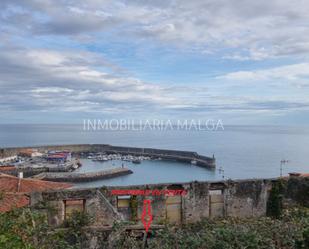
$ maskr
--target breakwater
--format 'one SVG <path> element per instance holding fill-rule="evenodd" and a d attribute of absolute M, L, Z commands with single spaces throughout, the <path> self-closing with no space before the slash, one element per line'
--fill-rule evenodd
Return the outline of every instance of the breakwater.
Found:
<path fill-rule="evenodd" d="M 215 159 L 214 157 L 210 157 L 202 156 L 195 152 L 188 151 L 170 150 L 159 149 L 149 148 L 125 147 L 121 146 L 110 146 L 106 151 L 107 153 L 111 153 L 128 154 L 136 156 L 147 156 L 159 158 L 167 160 L 173 160 L 182 162 L 191 163 L 191 161 L 195 161 L 198 166 L 207 167 L 215 167 Z"/>
<path fill-rule="evenodd" d="M 84 182 L 98 180 L 112 178 L 125 175 L 131 174 L 134 173 L 130 170 L 126 168 L 115 168 L 113 169 L 95 172 L 83 173 L 76 173 L 72 172 L 58 173 L 45 172 L 34 176 L 34 178 L 44 180 L 58 182 Z"/>
<path fill-rule="evenodd" d="M 52 145 L 44 146 L 26 147 L 4 148 L 0 148 L 0 157 L 4 157 L 18 154 L 22 150 L 26 148 L 31 148 L 36 149 L 41 152 L 44 152 L 50 150 L 70 150 L 73 154 L 90 153 L 88 152 L 96 153 L 100 152 L 111 153 L 128 154 L 138 156 L 148 156 L 168 160 L 172 160 L 189 163 L 194 160 L 198 166 L 209 168 L 214 168 L 216 164 L 216 161 L 214 157 L 209 157 L 201 155 L 195 152 L 189 151 L 171 150 L 148 148 L 129 147 L 123 146 L 114 146 L 106 144 L 76 144 L 74 145 Z"/>

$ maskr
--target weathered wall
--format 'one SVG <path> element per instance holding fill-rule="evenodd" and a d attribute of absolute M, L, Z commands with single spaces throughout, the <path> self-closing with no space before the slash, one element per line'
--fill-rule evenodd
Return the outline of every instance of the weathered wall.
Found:
<path fill-rule="evenodd" d="M 85 211 L 93 217 L 93 225 L 102 226 L 112 225 L 115 220 L 120 220 L 121 218 L 104 198 L 99 194 L 97 189 L 87 189 L 83 190 L 75 190 L 46 192 L 40 193 L 33 193 L 31 196 L 31 204 L 34 208 L 38 203 L 44 203 L 47 207 L 48 218 L 50 225 L 56 226 L 61 225 L 65 218 L 65 200 L 77 200 L 81 199 L 85 200 Z"/>
<path fill-rule="evenodd" d="M 173 189 L 182 189 L 187 191 L 187 195 L 179 197 L 180 202 L 169 206 L 171 211 L 168 210 L 168 197 L 163 195 L 157 196 L 136 196 L 137 224 L 141 224 L 141 217 L 143 206 L 143 200 L 146 198 L 152 200 L 153 224 L 160 224 L 169 221 L 169 214 L 179 219 L 179 223 L 191 223 L 207 217 L 225 216 L 242 217 L 246 217 L 261 216 L 266 214 L 266 205 L 269 191 L 271 188 L 271 180 L 244 180 L 242 181 L 208 182 L 197 182 L 174 184 L 157 184 L 144 186 L 144 185 L 125 187 L 105 187 L 100 189 L 70 190 L 47 192 L 35 196 L 32 205 L 38 202 L 34 200 L 40 200 L 49 203 L 58 210 L 51 215 L 50 219 L 54 225 L 58 225 L 63 221 L 65 209 L 64 200 L 68 200 L 81 199 L 85 200 L 85 211 L 95 218 L 93 225 L 103 226 L 112 225 L 114 221 L 124 219 L 120 212 L 117 211 L 117 196 L 111 194 L 111 191 L 117 189 L 148 189 L 153 190 L 158 189 L 162 190 Z"/>
<path fill-rule="evenodd" d="M 184 223 L 189 222 L 194 222 L 199 220 L 203 217 L 209 217 L 209 183 L 199 182 L 192 182 L 192 183 L 184 185 L 184 189 L 187 191 L 187 195 L 183 197 L 183 221 Z"/>
<path fill-rule="evenodd" d="M 234 183 L 229 184 L 229 188 L 227 188 L 225 192 L 226 208 L 226 215 L 236 217 L 246 217 L 261 216 L 266 214 L 266 208 L 267 204 L 268 194 L 271 188 L 271 181 L 267 180 L 253 180 L 249 182 L 247 181 L 241 181 Z"/>
<path fill-rule="evenodd" d="M 290 177 L 286 185 L 285 192 L 285 198 L 297 203 L 301 205 L 309 208 L 309 177 Z"/>

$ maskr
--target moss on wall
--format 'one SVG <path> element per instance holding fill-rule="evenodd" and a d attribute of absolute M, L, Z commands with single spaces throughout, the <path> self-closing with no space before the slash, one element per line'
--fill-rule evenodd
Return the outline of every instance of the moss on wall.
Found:
<path fill-rule="evenodd" d="M 280 218 L 282 214 L 283 208 L 283 203 L 282 205 L 283 199 L 283 195 L 286 189 L 286 182 L 280 179 L 277 181 L 272 182 L 272 189 L 271 189 L 267 203 L 267 212 L 266 210 L 267 216 L 269 216 L 275 218 Z"/>
<path fill-rule="evenodd" d="M 129 205 L 131 213 L 131 221 L 136 222 L 138 219 L 138 212 L 137 214 L 138 210 L 137 212 L 138 208 L 138 205 L 137 196 L 131 196 Z"/>
<path fill-rule="evenodd" d="M 299 204 L 306 207 L 309 207 L 309 178 L 307 177 L 290 177 L 287 183 L 286 193 L 285 196 L 295 201 Z"/>

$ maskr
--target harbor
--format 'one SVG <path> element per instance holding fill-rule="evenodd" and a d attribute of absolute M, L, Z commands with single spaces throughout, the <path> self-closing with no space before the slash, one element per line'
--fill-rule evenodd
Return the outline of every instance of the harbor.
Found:
<path fill-rule="evenodd" d="M 100 144 L 93 145 L 70 145 L 48 146 L 25 148 L 6 148 L 0 149 L 0 154 L 3 161 L 0 166 L 0 173 L 8 174 L 24 178 L 30 177 L 49 181 L 66 182 L 71 182 L 75 183 L 75 187 L 94 187 L 98 186 L 119 184 L 126 185 L 143 184 L 159 182 L 167 175 L 166 182 L 173 178 L 173 171 L 183 172 L 183 178 L 176 177 L 174 181 L 199 179 L 190 174 L 193 171 L 197 171 L 196 175 L 200 176 L 202 181 L 214 172 L 215 162 L 215 158 L 200 155 L 195 152 L 147 148 L 125 147 Z"/>
<path fill-rule="evenodd" d="M 91 159 L 84 158 L 80 160 L 83 166 L 77 169 L 75 172 L 85 173 L 90 172 L 95 172 L 99 170 L 105 170 L 112 169 L 116 167 L 123 166 L 133 171 L 133 174 L 126 175 L 113 178 L 100 180 L 89 182 L 81 182 L 75 183 L 75 186 L 79 188 L 100 187 L 105 185 L 110 186 L 127 186 L 141 184 L 155 184 L 165 182 L 170 182 L 170 183 L 182 181 L 191 181 L 195 180 L 202 181 L 206 179 L 216 179 L 217 170 L 213 169 L 207 169 L 199 167 L 195 165 L 173 161 L 157 160 L 143 160 L 139 165 L 128 161 L 114 160 L 102 162 L 89 160 Z M 223 179 L 221 175 L 219 179 Z"/>

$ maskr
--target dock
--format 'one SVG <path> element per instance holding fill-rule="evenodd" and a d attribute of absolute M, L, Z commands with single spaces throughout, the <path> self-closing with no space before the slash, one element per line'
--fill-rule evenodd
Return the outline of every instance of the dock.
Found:
<path fill-rule="evenodd" d="M 134 172 L 127 168 L 118 167 L 120 168 L 114 168 L 109 170 L 105 170 L 96 172 L 78 173 L 71 172 L 59 173 L 44 172 L 33 177 L 33 178 L 50 181 L 59 182 L 85 182 L 99 180 L 112 178 L 121 176 L 131 174 Z"/>

